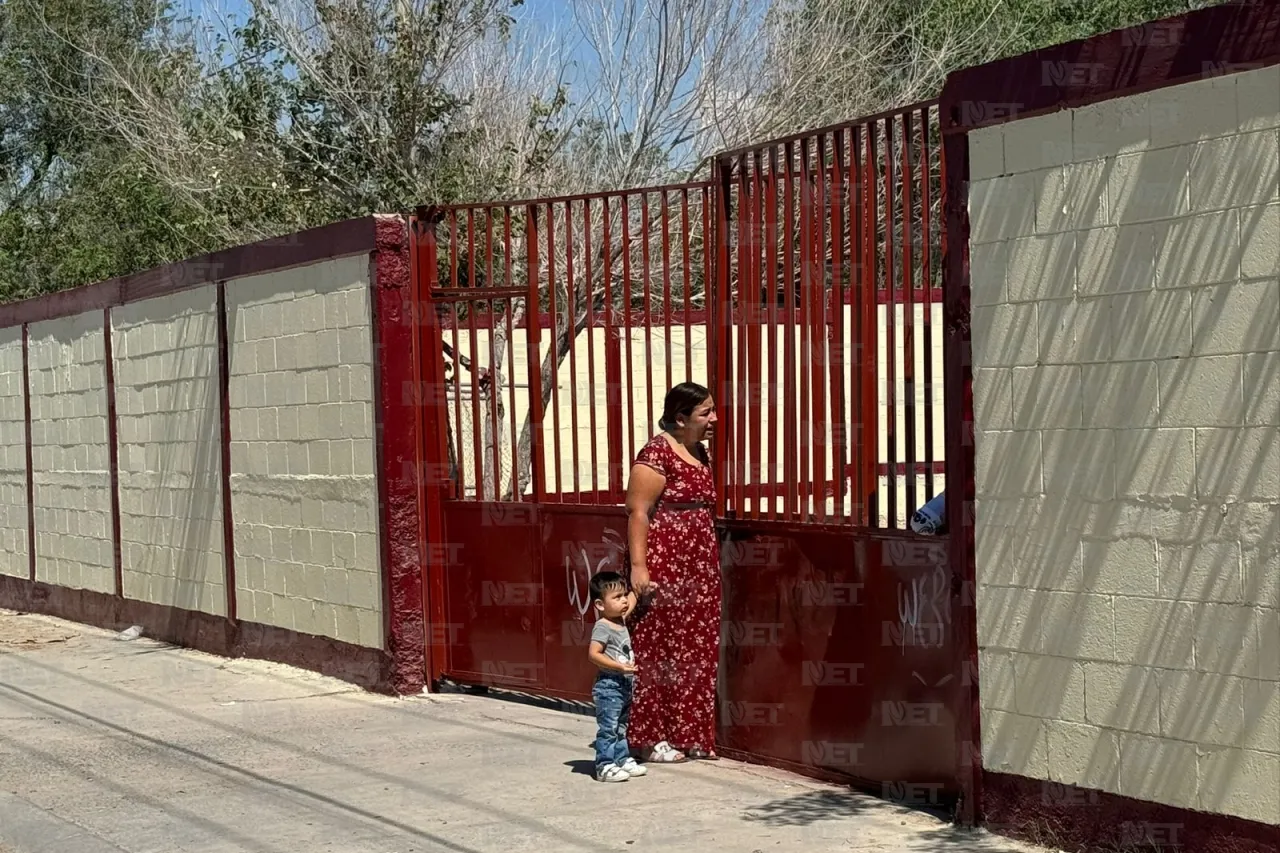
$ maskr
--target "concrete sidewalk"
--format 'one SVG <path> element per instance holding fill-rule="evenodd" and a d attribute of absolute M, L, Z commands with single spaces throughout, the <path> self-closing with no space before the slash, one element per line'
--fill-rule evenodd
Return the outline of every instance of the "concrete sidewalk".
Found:
<path fill-rule="evenodd" d="M 934 817 L 780 772 L 729 762 L 652 768 L 649 776 L 619 785 L 601 785 L 590 778 L 592 719 L 491 698 L 449 695 L 396 699 L 372 695 L 330 679 L 271 663 L 218 658 L 146 640 L 120 641 L 106 632 L 48 618 L 0 612 L 0 853 L 77 853 L 202 851 L 368 851 L 374 853 L 413 851 L 744 851 L 980 851 L 1010 853 L 1034 849 L 987 834 L 958 830 Z"/>

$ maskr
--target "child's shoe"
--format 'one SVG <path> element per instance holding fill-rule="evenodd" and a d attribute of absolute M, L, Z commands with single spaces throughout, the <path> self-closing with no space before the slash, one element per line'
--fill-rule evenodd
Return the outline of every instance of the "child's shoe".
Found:
<path fill-rule="evenodd" d="M 606 766 L 602 769 L 597 770 L 596 776 L 596 780 L 602 782 L 624 782 L 630 780 L 630 775 L 627 771 L 615 764 Z"/>
<path fill-rule="evenodd" d="M 634 758 L 629 757 L 618 766 L 631 777 L 643 776 L 647 774 L 647 768 L 637 762 Z"/>

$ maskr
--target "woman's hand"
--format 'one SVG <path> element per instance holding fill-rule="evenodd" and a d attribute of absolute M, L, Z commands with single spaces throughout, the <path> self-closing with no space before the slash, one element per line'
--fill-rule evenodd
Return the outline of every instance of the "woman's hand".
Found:
<path fill-rule="evenodd" d="M 643 598 L 656 591 L 657 585 L 651 581 L 647 569 L 642 567 L 633 567 L 631 573 L 631 578 L 632 588 L 638 597 Z"/>

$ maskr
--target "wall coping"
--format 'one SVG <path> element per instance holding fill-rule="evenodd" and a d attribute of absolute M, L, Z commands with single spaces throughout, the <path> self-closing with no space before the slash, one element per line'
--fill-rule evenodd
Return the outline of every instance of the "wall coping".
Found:
<path fill-rule="evenodd" d="M 377 248 L 376 222 L 388 216 L 370 215 L 230 248 L 124 276 L 0 305 L 0 328 L 66 317 L 167 295 L 189 288 L 355 255 L 371 253 Z"/>
<path fill-rule="evenodd" d="M 1280 64 L 1280 4 L 1269 0 L 1235 0 L 1230 3 L 1165 18 L 954 72 L 948 76 L 939 101 L 943 133 L 959 133 L 1181 84 Z"/>

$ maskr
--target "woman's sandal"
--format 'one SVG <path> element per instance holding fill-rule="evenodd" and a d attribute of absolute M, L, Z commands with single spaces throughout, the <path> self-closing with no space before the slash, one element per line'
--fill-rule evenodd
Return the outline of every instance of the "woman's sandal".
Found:
<path fill-rule="evenodd" d="M 698 747 L 694 747 L 685 751 L 685 753 L 688 758 L 695 760 L 719 761 L 719 756 L 712 751 L 704 750 Z"/>
<path fill-rule="evenodd" d="M 646 763 L 684 763 L 688 760 L 686 756 L 672 748 L 669 743 L 664 741 L 656 744 L 647 751 Z"/>

